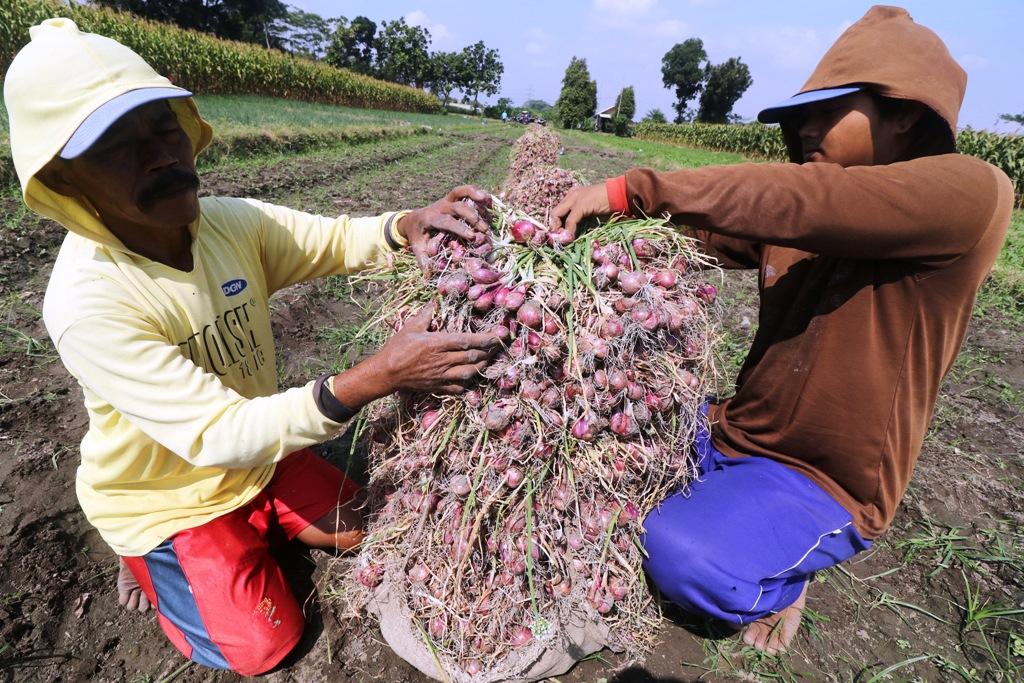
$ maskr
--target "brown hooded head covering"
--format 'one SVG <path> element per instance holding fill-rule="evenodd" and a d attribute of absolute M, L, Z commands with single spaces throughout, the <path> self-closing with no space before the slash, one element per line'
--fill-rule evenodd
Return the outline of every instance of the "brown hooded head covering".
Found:
<path fill-rule="evenodd" d="M 932 140 L 920 141 L 929 151 L 915 154 L 954 152 L 957 119 L 966 88 L 967 74 L 950 54 L 942 40 L 931 30 L 915 22 L 904 8 L 878 5 L 873 7 L 858 21 L 847 29 L 826 53 L 798 94 L 812 91 L 850 86 L 860 86 L 888 98 L 917 101 L 927 107 L 946 125 L 931 125 L 928 131 Z M 792 161 L 800 161 L 799 141 L 783 119 L 782 127 Z"/>

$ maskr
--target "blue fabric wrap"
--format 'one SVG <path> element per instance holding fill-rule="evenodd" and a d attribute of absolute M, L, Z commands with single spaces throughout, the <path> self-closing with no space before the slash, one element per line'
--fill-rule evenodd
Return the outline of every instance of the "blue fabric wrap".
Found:
<path fill-rule="evenodd" d="M 228 663 L 217 644 L 213 642 L 202 619 L 190 585 L 179 562 L 173 543 L 173 539 L 167 539 L 144 557 L 157 599 L 157 606 L 160 613 L 182 632 L 186 641 L 192 648 L 191 659 L 199 664 L 216 669 L 230 669 Z"/>
<path fill-rule="evenodd" d="M 645 520 L 642 541 L 649 557 L 643 565 L 651 579 L 665 597 L 692 613 L 743 625 L 777 612 L 792 604 L 813 572 L 835 565 L 872 546 L 855 530 L 850 513 L 809 478 L 777 462 L 761 456 L 729 457 L 715 450 L 707 429 L 699 430 L 694 445 L 700 474 L 687 488 L 668 497 Z"/>

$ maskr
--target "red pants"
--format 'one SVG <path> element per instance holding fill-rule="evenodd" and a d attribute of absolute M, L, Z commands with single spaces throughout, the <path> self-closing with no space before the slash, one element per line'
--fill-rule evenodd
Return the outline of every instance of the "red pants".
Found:
<path fill-rule="evenodd" d="M 181 531 L 144 556 L 122 558 L 157 611 L 160 625 L 174 646 L 191 660 L 214 668 L 229 669 L 243 675 L 256 675 L 274 668 L 300 640 L 305 625 L 302 611 L 270 549 L 270 541 L 276 537 L 290 540 L 310 525 L 353 498 L 360 488 L 337 469 L 306 448 L 280 461 L 269 484 L 254 499 L 242 507 L 195 528 Z"/>

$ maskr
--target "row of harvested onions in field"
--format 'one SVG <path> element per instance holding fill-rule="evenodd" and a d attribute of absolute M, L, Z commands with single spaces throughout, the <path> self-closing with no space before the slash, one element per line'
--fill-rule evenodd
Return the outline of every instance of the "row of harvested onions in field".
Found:
<path fill-rule="evenodd" d="M 368 540 L 358 560 L 357 580 L 368 590 L 383 585 L 403 601 L 410 626 L 452 680 L 489 679 L 498 671 L 514 677 L 536 649 L 552 646 L 561 627 L 573 618 L 601 621 L 609 628 L 608 645 L 639 654 L 650 644 L 659 616 L 644 583 L 638 539 L 644 514 L 691 475 L 687 449 L 698 421 L 705 382 L 713 377 L 711 349 L 716 330 L 715 287 L 706 281 L 708 265 L 688 240 L 660 219 L 617 221 L 602 225 L 574 241 L 495 201 L 494 240 L 469 246 L 442 235 L 430 242 L 431 272 L 427 278 L 395 276 L 393 271 L 368 276 L 383 285 L 378 315 L 364 330 L 394 328 L 424 301 L 440 300 L 433 328 L 454 331 L 494 331 L 506 341 L 478 385 L 459 397 L 403 396 L 374 406 L 358 436 L 370 451 L 372 512 Z M 401 259 L 398 270 L 416 268 L 411 258 Z"/>

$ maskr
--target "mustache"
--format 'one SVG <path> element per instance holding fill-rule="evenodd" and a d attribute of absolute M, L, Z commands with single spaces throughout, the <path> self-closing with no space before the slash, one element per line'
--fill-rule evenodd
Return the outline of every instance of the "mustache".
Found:
<path fill-rule="evenodd" d="M 200 182 L 196 174 L 186 169 L 173 168 L 163 172 L 139 193 L 138 200 L 139 207 L 144 211 L 148 211 L 158 199 L 167 194 L 184 189 L 198 189 Z"/>

